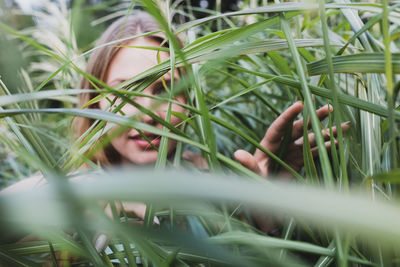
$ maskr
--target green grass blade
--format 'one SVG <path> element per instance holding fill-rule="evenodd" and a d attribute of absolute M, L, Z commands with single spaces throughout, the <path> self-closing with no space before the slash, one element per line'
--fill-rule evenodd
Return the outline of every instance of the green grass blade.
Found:
<path fill-rule="evenodd" d="M 338 73 L 385 73 L 385 57 L 384 53 L 360 53 L 356 54 L 332 57 L 333 72 Z M 322 74 L 327 73 L 328 68 L 325 59 L 308 64 L 308 70 L 310 75 L 318 75 Z M 396 53 L 391 54 L 392 60 L 391 65 L 393 69 L 393 73 L 397 74 L 400 73 L 400 54 Z"/>
<path fill-rule="evenodd" d="M 341 186 L 344 190 L 348 190 L 349 184 L 347 170 L 347 165 L 345 159 L 344 151 L 343 134 L 341 124 L 342 124 L 341 113 L 341 107 L 338 98 L 339 90 L 337 87 L 333 70 L 333 64 L 331 56 L 331 48 L 329 45 L 328 27 L 327 25 L 325 13 L 326 13 L 325 5 L 325 1 L 320 1 L 320 7 L 319 11 L 321 20 L 325 51 L 326 55 L 326 64 L 328 68 L 329 78 L 329 86 L 333 94 L 333 103 L 334 111 L 333 109 L 335 123 L 337 127 L 337 139 L 339 150 L 339 154 L 341 170 L 340 176 Z"/>
<path fill-rule="evenodd" d="M 386 87 L 387 93 L 388 120 L 389 124 L 389 130 L 388 134 L 390 139 L 395 136 L 397 129 L 394 118 L 394 96 L 393 81 L 393 77 L 392 56 L 390 46 L 389 19 L 388 18 L 389 14 L 388 5 L 388 0 L 382 1 L 383 9 L 382 18 L 382 22 L 383 40 L 385 48 L 384 52 L 385 64 Z M 392 168 L 396 168 L 398 163 L 398 156 L 397 145 L 395 141 L 390 141 L 390 163 Z"/>
<path fill-rule="evenodd" d="M 301 86 L 303 90 L 303 94 L 305 101 L 305 108 L 308 109 L 308 113 L 310 117 L 312 128 L 314 132 L 318 147 L 319 155 L 323 173 L 323 178 L 327 187 L 333 186 L 333 177 L 327 152 L 325 147 L 324 140 L 321 133 L 321 129 L 319 125 L 319 121 L 317 117 L 316 110 L 312 99 L 311 92 L 308 86 L 299 54 L 296 48 L 292 38 L 288 23 L 284 17 L 285 16 L 281 16 L 281 24 L 284 32 L 287 39 L 289 48 L 292 55 L 294 59 L 298 75 L 299 75 Z"/>

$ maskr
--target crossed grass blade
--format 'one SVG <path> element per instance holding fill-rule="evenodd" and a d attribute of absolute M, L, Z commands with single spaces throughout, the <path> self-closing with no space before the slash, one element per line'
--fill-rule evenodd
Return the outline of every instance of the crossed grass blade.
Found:
<path fill-rule="evenodd" d="M 272 79 L 271 84 L 277 84 L 279 83 L 285 86 L 289 85 L 300 89 L 300 84 L 298 80 L 296 80 L 295 75 L 291 75 L 292 73 L 291 68 L 297 70 L 297 68 L 292 65 L 282 66 L 274 66 L 274 70 L 278 69 L 283 74 L 289 75 L 292 77 L 283 76 L 278 73 L 270 73 L 264 70 L 260 71 L 256 68 L 252 69 L 247 69 L 241 68 L 237 66 L 232 65 L 233 68 L 227 67 L 228 70 L 235 70 L 235 74 L 238 73 L 238 76 L 243 73 L 248 73 L 252 75 L 256 75 L 265 80 Z M 343 104 L 346 108 L 353 107 L 356 109 L 349 109 L 357 113 L 359 109 L 364 111 L 371 112 L 380 116 L 385 117 L 390 116 L 391 111 L 384 105 L 380 103 L 369 103 L 369 98 L 364 101 L 360 99 L 355 96 L 348 95 L 343 93 L 339 93 L 337 101 L 341 104 Z M 209 60 L 204 56 L 208 53 L 215 51 L 212 48 L 216 47 L 217 49 L 226 46 L 222 46 L 225 37 L 218 39 L 218 37 L 222 37 L 224 34 L 232 32 L 237 29 L 229 29 L 229 30 L 220 32 L 217 34 L 211 35 L 207 35 L 200 41 L 194 42 L 192 47 L 187 45 L 187 50 L 183 52 L 186 55 L 190 56 L 190 48 L 193 48 L 192 52 L 195 51 L 201 51 L 192 54 L 194 63 L 195 58 L 198 59 L 203 56 L 203 60 Z M 343 10 L 355 9 L 364 11 L 368 11 L 378 14 L 375 18 L 375 22 L 378 21 L 379 15 L 379 12 L 381 12 L 381 5 L 377 4 L 345 4 L 335 5 L 329 4 L 326 8 L 339 8 Z M 248 141 L 252 139 L 246 137 L 250 135 L 254 142 L 257 143 L 256 137 L 259 133 L 255 131 L 248 131 L 251 129 L 247 127 L 240 127 L 240 130 L 233 129 L 237 126 L 233 119 L 231 122 L 227 123 L 226 128 L 230 129 L 237 135 L 243 136 L 248 135 L 244 138 Z M 333 99 L 331 92 L 327 89 L 322 87 L 327 85 L 327 83 L 320 86 L 309 86 L 312 93 L 316 95 L 322 96 L 322 98 L 316 98 L 316 101 L 326 101 L 323 99 Z M 179 58 L 177 58 L 177 61 L 173 62 L 173 60 L 167 62 L 163 65 L 156 68 L 150 71 L 142 77 L 146 77 L 151 74 L 164 72 L 174 68 L 174 66 L 179 65 Z M 248 90 L 238 91 L 238 94 L 228 94 L 231 98 L 227 100 L 232 104 L 235 104 L 241 101 L 240 98 L 248 96 L 251 87 L 250 87 L 253 83 L 249 80 L 249 86 L 247 86 Z M 3 98 L 5 102 L 3 103 L 8 104 L 21 103 L 21 101 L 37 100 L 46 98 L 39 95 L 35 95 L 29 95 L 24 99 L 20 100 L 13 98 Z M 263 42 L 265 46 L 260 49 L 257 43 L 253 40 L 246 45 L 242 51 L 246 49 L 253 49 L 252 53 L 258 52 L 267 51 L 269 45 L 268 42 Z M 300 15 L 304 14 L 297 12 L 303 8 L 296 7 L 297 3 L 291 6 L 277 5 L 273 8 L 279 12 L 288 12 L 292 7 L 294 11 L 291 15 Z M 223 18 L 227 14 L 221 14 L 214 18 L 210 17 L 203 21 L 199 20 L 194 23 L 193 26 L 208 27 L 205 23 L 214 19 L 219 19 Z M 311 55 L 302 52 L 315 51 L 320 48 L 318 48 L 317 43 L 320 40 L 312 40 L 311 49 L 308 48 L 303 50 L 300 48 L 301 56 L 306 57 Z M 217 157 L 221 162 L 225 162 L 227 166 L 239 171 L 238 166 L 234 164 L 234 162 L 228 158 L 221 157 L 221 155 L 217 155 Z M 362 36 L 365 30 L 371 30 L 372 23 L 367 26 L 358 28 L 354 27 L 354 31 L 357 35 Z M 366 75 L 367 83 L 368 81 L 375 91 L 378 85 L 378 84 L 374 77 L 370 75 Z M 188 110 L 192 110 L 193 114 L 200 114 L 198 116 L 202 116 L 201 111 L 195 106 L 191 103 L 188 104 Z M 211 107 L 215 104 L 215 99 L 210 97 L 209 95 L 206 95 L 205 100 L 206 106 Z M 139 95 L 138 92 L 132 92 L 132 95 L 126 94 L 122 94 L 127 98 L 123 101 L 129 104 L 131 102 L 127 99 L 135 94 Z M 396 18 L 396 12 L 391 12 L 389 19 L 385 17 L 382 19 L 387 19 L 393 22 Z M 69 111 L 63 110 L 59 110 L 60 114 L 67 116 L 69 116 L 73 113 L 70 109 Z M 223 105 L 219 104 L 218 109 L 225 109 L 229 111 L 234 110 L 236 107 L 229 107 L 229 109 Z M 393 115 L 394 121 L 398 121 L 400 117 L 398 111 L 393 111 Z M 278 112 L 282 107 L 278 105 L 275 101 L 272 105 Z M 330 256 L 325 258 L 321 258 L 325 263 L 329 262 L 332 258 L 332 253 Z M 215 120 L 211 113 L 210 119 L 215 122 L 219 125 L 224 125 L 218 122 L 218 116 Z M 253 54 L 248 57 L 254 56 L 262 60 L 265 58 L 259 54 Z M 396 181 L 392 176 L 391 179 L 385 180 L 380 180 L 376 178 L 378 182 Z M 258 120 L 262 120 L 264 118 L 258 114 L 252 114 L 254 118 L 258 118 Z M 160 101 L 166 100 L 172 102 L 170 97 L 161 97 Z M 261 14 L 263 9 L 256 9 L 258 10 L 253 10 L 254 14 L 258 13 Z M 26 109 L 24 110 L 19 110 L 23 113 L 27 113 L 33 110 Z M 199 47 L 204 43 L 206 48 L 202 51 Z M 235 51 L 235 55 L 242 55 L 245 53 Z M 238 60 L 232 56 L 229 60 L 233 62 Z M 101 127 L 97 127 L 94 132 L 100 132 Z M 354 24 L 356 20 L 354 18 L 348 23 Z M 353 126 L 362 132 L 358 124 Z M 89 139 L 95 139 L 99 136 L 94 137 L 89 134 Z M 272 26 L 277 24 L 275 23 L 280 22 L 276 19 L 273 24 L 269 24 Z M 107 89 L 106 89 L 104 95 L 112 91 Z M 219 102 L 223 103 L 224 99 L 219 97 Z M 173 251 L 168 251 L 171 253 L 173 259 L 175 254 Z M 295 91 L 291 92 L 291 97 L 295 96 Z M 352 181 L 356 181 L 357 177 L 351 177 Z M 176 254 L 178 258 L 184 253 L 178 253 Z M 363 263 L 368 264 L 368 262 L 360 260 L 359 263 Z M 234 34 L 231 35 L 233 41 L 236 38 Z M 354 254 L 351 254 L 348 259 L 351 260 Z M 275 62 L 280 59 L 275 55 Z M 360 174 L 367 169 L 360 169 Z M 362 138 L 356 140 L 357 142 L 366 138 L 362 137 Z M 186 117 L 185 120 L 190 120 L 192 117 Z M 274 10 L 272 7 L 266 7 L 270 10 Z M 252 10 L 246 10 L 243 12 L 252 12 Z M 354 176 L 354 171 L 348 175 Z M 346 247 L 346 240 L 343 240 L 343 243 Z M 83 116 L 87 116 L 89 114 L 82 113 Z M 149 248 L 154 250 L 158 251 L 157 248 Z M 314 60 L 310 60 L 310 56 L 307 61 L 316 61 Z M 371 52 L 374 48 L 371 44 Z M 345 156 L 351 158 L 351 154 Z M 299 44 L 296 44 L 296 48 L 300 46 Z M 321 53 L 326 53 L 326 51 L 318 50 L 323 52 Z M 374 139 L 379 139 L 379 137 L 374 137 Z M 182 139 L 182 143 L 187 141 Z M 369 41 L 368 36 L 365 40 Z M 197 146 L 196 142 L 192 144 Z M 332 249 L 330 246 L 326 249 Z M 199 136 L 200 132 L 195 135 Z M 234 52 L 233 48 L 230 52 Z M 247 57 L 243 57 L 239 59 L 247 58 Z M 14 111 L 10 111 L 11 115 Z M 356 113 L 353 117 L 357 117 Z M 206 154 L 207 152 L 207 148 L 205 148 Z M 352 253 L 355 251 L 351 250 L 350 252 Z M 186 24 L 185 27 L 189 25 L 191 24 Z M 221 46 L 217 47 L 219 43 Z M 341 82 L 343 80 L 337 79 Z M 43 112 L 49 112 L 44 110 L 43 110 Z M 274 51 L 276 50 L 271 46 Z M 238 12 L 237 15 L 241 15 Z M 361 40 L 364 37 L 360 37 Z M 364 44 L 366 48 L 368 46 Z M 164 125 L 167 123 L 161 123 Z M 381 130 L 373 128 L 375 130 Z M 170 138 L 174 138 L 172 135 Z M 346 158 L 345 162 L 348 162 Z M 375 163 L 379 163 L 379 159 L 378 161 Z M 376 176 L 373 176 L 375 180 Z M 355 237 L 354 240 L 358 240 Z M 300 246 L 296 247 L 300 249 Z M 207 48 L 206 46 L 211 45 Z M 351 47 L 348 51 L 352 49 Z M 300 40 L 301 42 L 304 40 Z M 340 86 L 343 84 L 339 84 Z M 96 118 L 100 118 L 99 116 Z M 389 174 L 394 175 L 396 174 Z"/>

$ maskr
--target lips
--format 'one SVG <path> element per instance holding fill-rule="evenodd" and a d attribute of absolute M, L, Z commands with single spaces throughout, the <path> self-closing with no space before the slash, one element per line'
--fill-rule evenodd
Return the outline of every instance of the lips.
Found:
<path fill-rule="evenodd" d="M 152 146 L 151 146 L 147 140 L 143 138 L 140 134 L 137 133 L 131 136 L 128 136 L 128 139 L 134 142 L 135 144 L 141 148 L 146 149 L 151 149 Z M 151 133 L 143 133 L 151 142 L 154 146 L 158 146 L 160 145 L 161 137 L 157 135 L 155 135 Z"/>

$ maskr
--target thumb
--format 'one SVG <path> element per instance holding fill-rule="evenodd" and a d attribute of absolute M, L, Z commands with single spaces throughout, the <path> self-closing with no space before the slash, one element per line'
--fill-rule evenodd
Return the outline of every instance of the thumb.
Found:
<path fill-rule="evenodd" d="M 96 251 L 100 253 L 100 252 L 104 252 L 104 251 L 108 245 L 110 241 L 110 238 L 107 234 L 103 233 L 98 233 L 94 239 L 94 241 L 93 241 Z"/>
<path fill-rule="evenodd" d="M 236 152 L 235 150 L 234 156 L 238 162 L 242 164 L 245 167 L 259 174 L 260 172 L 257 162 L 254 156 L 248 152 L 244 150 L 237 150 Z"/>

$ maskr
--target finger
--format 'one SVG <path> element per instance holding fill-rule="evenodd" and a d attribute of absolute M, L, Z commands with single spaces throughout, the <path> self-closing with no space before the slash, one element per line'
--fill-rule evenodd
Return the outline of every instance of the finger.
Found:
<path fill-rule="evenodd" d="M 311 147 L 311 152 L 313 157 L 319 156 L 317 155 L 319 154 L 318 147 L 313 147 L 312 149 Z M 328 151 L 330 151 L 331 147 L 331 143 L 332 142 L 329 141 L 325 142 L 325 146 Z M 338 144 L 337 140 L 335 140 L 335 146 L 339 145 Z"/>
<path fill-rule="evenodd" d="M 276 152 L 286 131 L 288 127 L 292 125 L 294 120 L 303 109 L 303 104 L 299 101 L 291 106 L 278 117 L 271 125 L 268 129 L 264 137 L 260 143 L 260 145 L 264 147 L 274 153 Z M 264 156 L 264 152 L 257 150 L 254 157 L 258 158 Z"/>
<path fill-rule="evenodd" d="M 312 147 L 316 146 L 316 137 L 314 133 L 311 133 L 308 135 L 310 147 Z M 329 129 L 322 129 L 322 136 L 324 140 L 325 141 L 331 140 L 330 139 L 331 133 L 330 135 Z M 294 143 L 297 145 L 302 145 L 304 141 L 304 137 L 301 137 L 301 138 L 295 141 Z M 334 128 L 333 126 L 332 131 L 335 139 L 336 137 L 337 131 L 335 126 Z"/>
<path fill-rule="evenodd" d="M 303 135 L 303 119 L 301 119 L 296 121 L 295 121 L 293 125 L 292 136 L 292 140 L 295 140 L 299 138 Z M 325 105 L 316 111 L 317 115 L 317 116 L 320 121 L 326 118 L 326 117 L 330 114 L 328 113 L 333 111 L 333 107 L 330 105 Z M 309 120 L 307 127 L 309 130 L 311 127 L 311 123 Z"/>
<path fill-rule="evenodd" d="M 235 150 L 234 156 L 238 162 L 242 164 L 245 167 L 253 171 L 254 172 L 259 173 L 259 168 L 256 160 L 253 155 L 248 152 L 244 150 L 237 150 L 236 152 Z"/>
<path fill-rule="evenodd" d="M 343 132 L 345 132 L 350 129 L 351 125 L 351 122 L 349 121 L 342 123 L 341 126 Z"/>
<path fill-rule="evenodd" d="M 324 141 L 328 141 L 330 138 L 331 137 L 330 130 L 325 128 L 326 129 L 322 129 L 322 133 Z M 307 136 L 309 136 L 309 142 L 311 147 L 317 146 L 316 145 L 316 138 L 314 133 L 311 133 Z M 347 131 L 350 127 L 350 122 L 346 122 L 341 124 L 342 131 Z M 304 141 L 303 137 L 301 137 L 294 142 L 295 145 L 302 145 Z M 332 132 L 335 139 L 337 136 L 337 128 L 335 125 L 333 128 L 332 126 Z"/>
<path fill-rule="evenodd" d="M 144 203 L 136 202 L 123 202 L 122 205 L 123 209 L 125 213 L 131 216 L 140 218 L 140 219 L 144 220 L 146 211 L 146 206 Z"/>
<path fill-rule="evenodd" d="M 141 219 L 142 220 L 144 220 L 146 212 L 146 208 L 147 208 L 146 204 L 138 202 L 123 202 L 122 204 L 123 210 L 128 216 L 137 217 Z M 154 216 L 153 223 L 157 225 L 160 225 L 160 222 L 157 216 Z"/>

